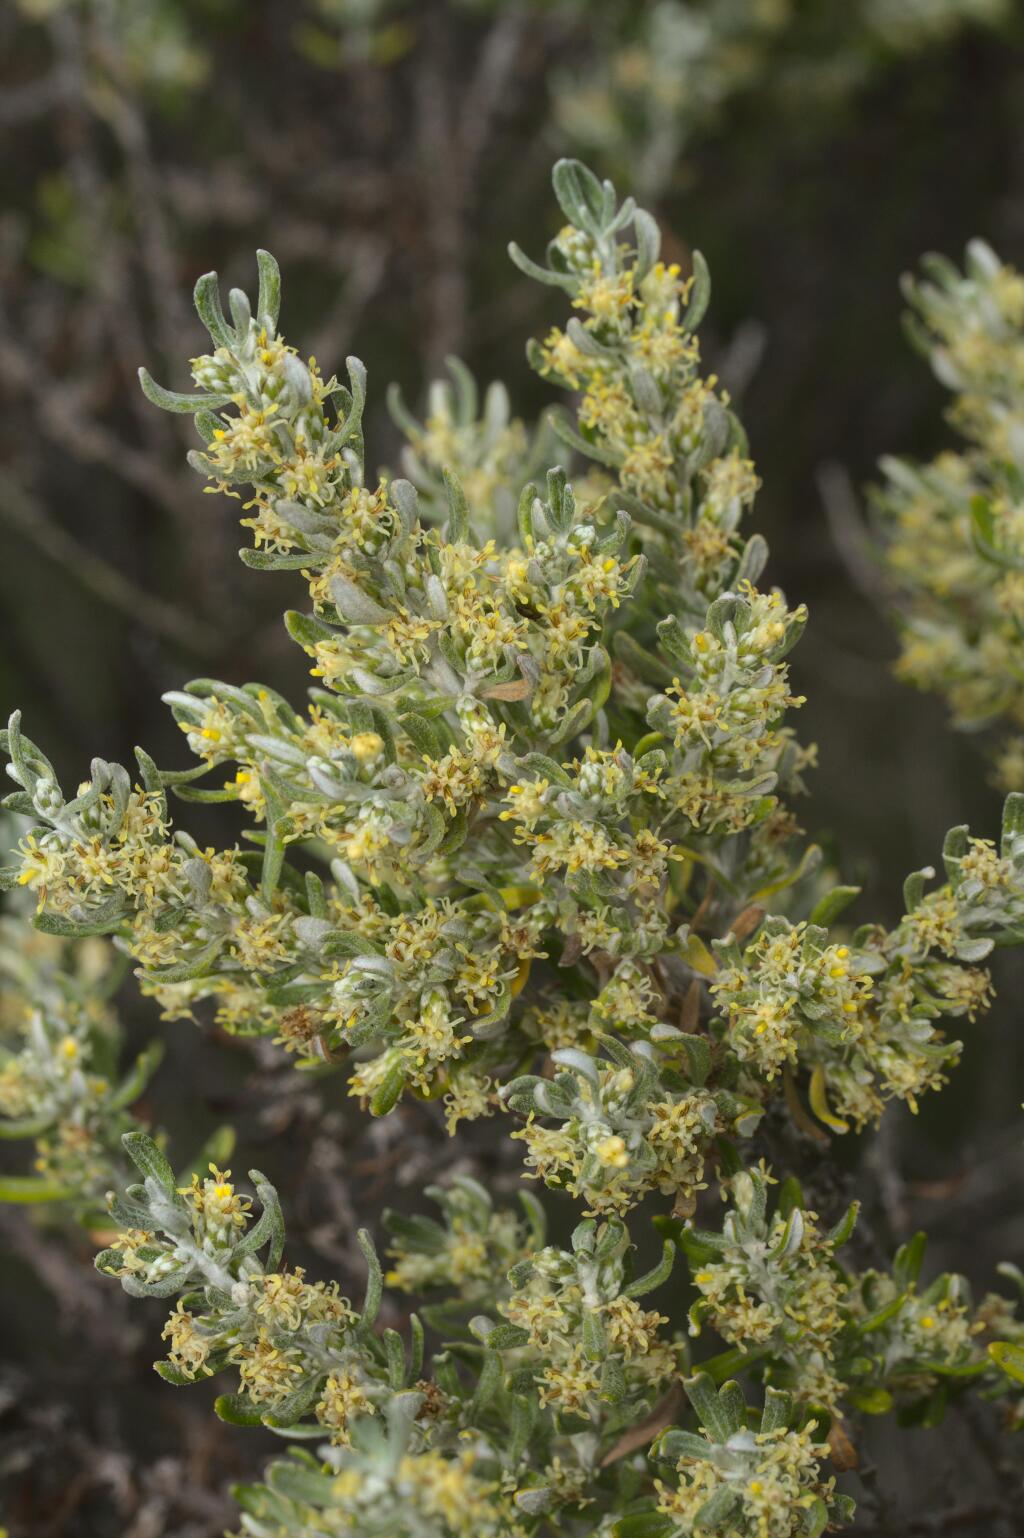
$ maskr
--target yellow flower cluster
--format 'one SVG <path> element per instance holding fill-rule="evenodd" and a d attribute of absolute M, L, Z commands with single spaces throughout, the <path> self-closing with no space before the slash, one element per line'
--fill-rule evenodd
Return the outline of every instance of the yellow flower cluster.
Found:
<path fill-rule="evenodd" d="M 485 1189 L 467 1176 L 456 1176 L 447 1188 L 432 1188 L 430 1194 L 441 1205 L 445 1225 L 420 1217 L 411 1224 L 397 1213 L 385 1212 L 385 1223 L 394 1238 L 388 1253 L 394 1263 L 384 1278 L 388 1284 L 408 1293 L 423 1293 L 442 1287 L 453 1288 L 469 1302 L 494 1303 L 496 1281 L 526 1256 L 529 1240 L 522 1221 L 512 1210 L 494 1208 Z M 538 1210 L 530 1210 L 532 1238 L 540 1231 Z"/>
<path fill-rule="evenodd" d="M 0 921 L 0 1137 L 31 1139 L 34 1144 L 33 1175 L 26 1178 L 25 1192 L 71 1203 L 86 1222 L 101 1219 L 103 1197 L 122 1167 L 120 1136 L 135 1124 L 125 1108 L 141 1094 L 161 1055 L 159 1043 L 151 1043 L 120 1082 L 110 1074 L 120 1038 L 119 1023 L 107 1002 L 116 970 L 113 949 L 101 939 L 87 938 L 71 943 L 29 928 L 23 913 L 7 913 Z"/>
<path fill-rule="evenodd" d="M 388 403 L 392 416 L 407 438 L 400 466 L 419 493 L 421 504 L 431 521 L 440 522 L 447 513 L 444 474 L 455 475 L 481 524 L 505 543 L 514 525 L 516 506 L 523 486 L 546 470 L 557 458 L 550 430 L 543 420 L 532 434 L 513 413 L 506 387 L 497 380 L 488 386 L 481 401 L 476 381 L 457 359 L 446 362 L 451 378 L 435 380 L 429 386 L 424 421 L 419 421 L 407 408 L 396 386 L 389 391 Z M 599 501 L 600 491 L 595 485 L 593 498 L 585 497 L 583 501 Z"/>
<path fill-rule="evenodd" d="M 677 1349 L 658 1332 L 667 1319 L 656 1311 L 644 1310 L 623 1288 L 621 1227 L 592 1228 L 574 1237 L 574 1253 L 545 1248 L 513 1273 L 528 1272 L 525 1282 L 500 1307 L 508 1322 L 524 1332 L 523 1346 L 536 1364 L 540 1404 L 599 1423 L 602 1417 L 601 1403 L 625 1394 L 655 1399 L 677 1372 Z M 603 1241 L 610 1252 L 601 1264 Z M 614 1394 L 609 1390 L 613 1376 L 618 1384 Z"/>
<path fill-rule="evenodd" d="M 871 981 L 852 972 L 850 948 L 845 945 L 828 944 L 824 931 L 779 920 L 766 922 L 739 962 L 720 968 L 710 989 L 719 1005 L 727 1011 L 726 1028 L 730 1047 L 742 1061 L 752 1061 L 770 1081 L 787 1063 L 796 1063 L 802 1035 L 816 1031 L 824 1020 L 838 1040 L 854 1039 L 863 1029 L 862 1013 L 871 993 Z"/>
<path fill-rule="evenodd" d="M 679 1482 L 674 1485 L 656 1480 L 659 1513 L 678 1520 L 681 1532 L 692 1532 L 700 1514 L 710 1501 L 727 1490 L 733 1498 L 729 1505 L 730 1531 L 756 1538 L 796 1538 L 805 1531 L 808 1512 L 815 1502 L 830 1495 L 835 1481 L 820 1481 L 819 1473 L 825 1450 L 814 1438 L 812 1428 L 796 1430 L 780 1427 L 767 1432 L 738 1434 L 737 1450 L 742 1460 L 742 1478 L 730 1469 L 723 1458 L 721 1465 L 709 1460 L 680 1459 L 678 1466 Z"/>
<path fill-rule="evenodd" d="M 160 1371 L 180 1383 L 211 1375 L 230 1363 L 238 1370 L 240 1397 L 249 1413 L 289 1418 L 312 1410 L 337 1446 L 348 1444 L 351 1424 L 375 1412 L 379 1388 L 356 1340 L 360 1319 L 334 1282 L 308 1282 L 302 1268 L 278 1269 L 283 1237 L 275 1191 L 253 1173 L 264 1212 L 254 1224 L 251 1198 L 238 1193 L 228 1172 L 211 1165 L 209 1175 L 178 1188 L 164 1157 L 148 1138 L 138 1132 L 125 1140 L 129 1152 L 146 1178 L 146 1185 L 130 1187 L 125 1198 L 110 1196 L 114 1219 L 144 1218 L 147 1226 L 125 1227 L 96 1261 L 101 1272 L 120 1277 L 126 1291 L 138 1296 L 180 1294 L 161 1335 L 168 1344 L 168 1359 Z"/>
<path fill-rule="evenodd" d="M 724 1121 L 714 1096 L 702 1087 L 675 1093 L 633 1068 L 592 1059 L 588 1072 L 563 1076 L 566 1087 L 548 1091 L 543 1080 L 518 1079 L 509 1087 L 508 1098 L 512 1108 L 528 1107 L 526 1123 L 511 1136 L 526 1143 L 525 1167 L 550 1186 L 560 1187 L 587 1203 L 588 1213 L 624 1213 L 652 1190 L 675 1195 L 678 1202 L 690 1201 L 703 1185 L 704 1161 L 712 1138 Z M 537 1113 L 562 1117 L 558 1126 L 550 1128 L 537 1119 Z"/>
<path fill-rule="evenodd" d="M 784 1366 L 794 1397 L 837 1410 L 845 1386 L 835 1372 L 836 1343 L 847 1319 L 843 1312 L 848 1287 L 835 1261 L 837 1235 L 823 1232 L 816 1214 L 800 1207 L 768 1217 L 766 1210 L 766 1190 L 770 1177 L 765 1169 L 740 1172 L 728 1182 L 732 1203 L 712 1252 L 693 1262 L 692 1279 L 701 1296 L 691 1310 L 691 1333 L 697 1336 L 708 1323 L 728 1344 L 769 1357 L 775 1371 Z"/>

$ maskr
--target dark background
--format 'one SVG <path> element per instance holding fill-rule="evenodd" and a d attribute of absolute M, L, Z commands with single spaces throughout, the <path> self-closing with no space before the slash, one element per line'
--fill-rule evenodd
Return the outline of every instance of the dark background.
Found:
<path fill-rule="evenodd" d="M 299 699 L 305 670 L 279 619 L 302 585 L 245 571 L 233 503 L 207 495 L 182 461 L 192 428 L 145 405 L 134 377 L 142 361 L 169 387 L 187 387 L 187 358 L 206 342 L 188 298 L 196 276 L 215 266 L 227 282 L 253 287 L 255 247 L 272 248 L 284 269 L 284 333 L 329 372 L 355 351 L 370 367 L 369 458 L 390 462 L 399 444 L 382 402 L 392 379 L 415 406 L 447 353 L 458 352 L 482 380 L 505 378 L 518 412 L 530 419 L 552 398 L 526 367 L 523 342 L 560 314 L 559 300 L 520 277 L 504 255 L 511 237 L 536 255 L 559 223 L 547 176 L 557 154 L 578 152 L 656 211 L 674 257 L 702 248 L 714 276 L 704 353 L 737 395 L 764 485 L 753 517 L 773 548 L 769 575 L 811 610 L 811 630 L 792 661 L 803 735 L 821 747 L 802 821 L 866 890 L 853 917 L 895 921 L 904 873 L 938 858 L 943 832 L 957 821 L 994 836 L 1000 808 L 980 746 L 949 731 L 941 705 L 895 683 L 889 604 L 858 509 L 880 453 L 932 454 L 949 441 L 943 392 L 902 336 L 898 277 L 932 248 L 959 258 L 969 237 L 983 235 L 1008 262 L 1024 262 L 1024 19 L 1014 3 L 740 0 L 684 8 L 705 39 L 668 63 L 669 101 L 643 72 L 643 40 L 685 10 L 639 4 L 202 0 L 10 0 L 0 11 L 0 708 L 24 708 L 26 729 L 73 784 L 96 755 L 126 761 L 138 741 L 164 766 L 185 764 L 184 748 L 159 695 L 195 675 L 266 681 Z M 0 1473 L 9 1479 L 12 1538 L 211 1537 L 233 1519 L 224 1490 L 278 1444 L 215 1423 L 204 1388 L 183 1396 L 150 1376 L 162 1309 L 128 1301 L 89 1272 L 90 1238 L 72 1241 L 17 1214 L 2 1216 L 7 1374 L 0 1382 Z M 367 1128 L 337 1085 L 301 1082 L 272 1052 L 158 1022 L 128 988 L 122 1007 L 131 1040 L 162 1030 L 170 1049 L 145 1111 L 189 1148 L 224 1119 L 236 1124 L 243 1154 L 277 1181 L 310 1267 L 354 1279 L 353 1229 L 396 1195 L 407 1202 L 449 1159 L 417 1107 Z M 1023 1262 L 1021 968 L 1000 956 L 993 1014 L 973 1028 L 954 1082 L 916 1117 L 893 1108 L 879 1137 L 845 1141 L 836 1156 L 874 1192 L 880 1230 L 904 1238 L 920 1223 L 934 1235 L 929 1266 L 962 1269 L 983 1292 L 1000 1257 Z M 938 1433 L 908 1433 L 886 1478 L 885 1516 L 865 1505 L 860 1532 L 999 1532 L 987 1505 L 1002 1478 L 986 1427 L 962 1416 Z M 190 808 L 183 821 L 202 838 L 232 840 L 231 818 Z M 890 1463 L 884 1428 L 866 1457 Z M 489 1163 L 485 1123 L 474 1156 Z"/>

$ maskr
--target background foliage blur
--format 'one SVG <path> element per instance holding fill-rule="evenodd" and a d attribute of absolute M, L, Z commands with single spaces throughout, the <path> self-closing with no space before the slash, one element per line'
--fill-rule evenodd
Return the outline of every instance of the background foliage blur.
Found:
<path fill-rule="evenodd" d="M 544 325 L 543 296 L 504 257 L 509 237 L 536 248 L 552 233 L 547 171 L 556 154 L 579 153 L 658 214 L 673 260 L 703 249 L 715 283 L 704 351 L 739 401 L 763 483 L 757 518 L 772 547 L 771 577 L 811 608 L 812 640 L 794 655 L 795 688 L 809 698 L 800 729 L 821 747 L 804 823 L 867 888 L 855 917 L 899 917 L 899 873 L 934 857 L 951 822 L 995 831 L 999 801 L 972 741 L 950 735 L 941 707 L 894 682 L 886 594 L 860 517 L 861 489 L 882 452 L 935 453 L 947 440 L 944 393 L 901 335 L 898 276 L 932 248 L 959 257 L 969 236 L 983 235 L 1008 262 L 1024 263 L 1024 13 L 1010 0 L 293 0 L 8 0 L 0 9 L 0 549 L 0 707 L 26 706 L 28 727 L 65 777 L 82 776 L 93 754 L 126 759 L 137 741 L 166 765 L 181 761 L 178 734 L 159 694 L 190 677 L 259 678 L 300 697 L 305 671 L 280 622 L 277 585 L 255 582 L 237 560 L 235 522 L 182 463 L 191 425 L 149 409 L 135 382 L 138 364 L 180 388 L 182 340 L 201 346 L 189 295 L 197 274 L 216 266 L 228 282 L 250 285 L 257 245 L 272 248 L 286 275 L 286 333 L 330 372 L 351 351 L 370 366 L 370 454 L 390 462 L 400 441 L 383 402 L 391 380 L 417 410 L 449 353 L 463 357 L 480 379 L 504 378 L 518 414 L 534 417 L 549 399 L 524 362 L 523 337 Z M 22 1215 L 3 1215 L 10 1368 L 0 1383 L 0 1473 L 10 1481 L 13 1534 L 214 1535 L 231 1519 L 224 1488 L 267 1455 L 212 1422 L 200 1389 L 184 1408 L 144 1370 L 153 1320 L 92 1287 L 87 1235 L 76 1252 Z M 271 1170 L 314 1264 L 353 1265 L 353 1228 L 403 1185 L 414 1195 L 438 1157 L 410 1111 L 367 1129 L 327 1085 L 306 1087 L 253 1044 L 210 1040 L 184 1025 L 166 1028 L 170 1059 L 146 1109 L 190 1150 L 221 1120 L 235 1122 L 245 1162 Z M 893 1110 L 879 1139 L 838 1149 L 851 1171 L 866 1158 L 883 1226 L 933 1232 L 932 1264 L 963 1269 L 983 1288 L 998 1257 L 1023 1261 L 1020 971 L 996 969 L 1001 998 L 950 1086 L 917 1120 Z M 949 1508 L 942 1484 L 913 1464 L 918 1433 L 905 1433 L 908 1512 L 864 1518 L 858 1532 L 912 1532 L 926 1485 L 937 1512 Z M 992 1470 L 956 1425 L 962 1479 L 982 1493 Z M 134 1039 L 158 1027 L 128 988 L 122 1004 Z M 199 836 L 224 822 L 198 807 L 188 823 Z"/>

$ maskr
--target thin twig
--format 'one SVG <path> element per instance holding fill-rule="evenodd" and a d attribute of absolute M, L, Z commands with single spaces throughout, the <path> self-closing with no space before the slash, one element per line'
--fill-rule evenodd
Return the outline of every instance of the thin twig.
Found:
<path fill-rule="evenodd" d="M 204 621 L 181 610 L 166 600 L 145 590 L 50 519 L 44 507 L 10 476 L 0 474 L 0 517 L 34 544 L 37 549 L 107 606 L 127 615 L 134 623 L 191 654 L 207 655 L 221 646 L 221 638 Z"/>
<path fill-rule="evenodd" d="M 176 520 L 180 519 L 183 500 L 181 482 L 171 476 L 147 453 L 134 448 L 105 426 L 83 413 L 78 392 L 45 372 L 40 365 L 7 331 L 0 334 L 0 376 L 16 391 L 31 397 L 38 407 L 35 419 L 41 429 L 52 441 L 84 462 L 101 465 L 109 469 L 130 486 L 161 506 Z"/>

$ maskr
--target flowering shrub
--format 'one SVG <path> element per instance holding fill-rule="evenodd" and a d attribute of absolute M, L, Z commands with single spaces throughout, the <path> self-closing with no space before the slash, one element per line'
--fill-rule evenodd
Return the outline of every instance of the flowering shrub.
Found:
<path fill-rule="evenodd" d="M 285 617 L 315 680 L 300 710 L 266 685 L 199 679 L 166 696 L 196 765 L 164 772 L 140 749 L 137 775 L 100 759 L 70 799 L 15 715 L 3 740 L 18 788 L 7 804 L 32 822 L 4 879 L 35 894 L 37 928 L 71 942 L 109 934 L 168 1019 L 212 1016 L 228 1032 L 272 1037 L 300 1070 L 333 1068 L 377 1117 L 409 1095 L 433 1103 L 448 1130 L 491 1116 L 494 1143 L 523 1144 L 525 1172 L 576 1204 L 576 1227 L 552 1244 L 535 1195 L 510 1212 L 464 1174 L 432 1192 L 444 1220 L 387 1213 L 393 1265 L 385 1278 L 369 1234 L 359 1236 L 369 1275 L 363 1308 L 283 1262 L 284 1229 L 273 1185 L 251 1172 L 260 1214 L 217 1163 L 181 1183 L 155 1141 L 136 1129 L 122 1140 L 143 1179 L 109 1202 L 118 1233 L 96 1262 L 132 1295 L 173 1300 L 159 1373 L 178 1386 L 226 1373 L 237 1386 L 216 1400 L 221 1417 L 314 1442 L 240 1493 L 242 1531 L 258 1538 L 309 1531 L 422 1535 L 577 1533 L 659 1538 L 696 1531 L 762 1538 L 819 1533 L 852 1512 L 827 1468 L 860 1413 L 933 1421 L 956 1393 L 1004 1398 L 1015 1420 L 1023 1329 L 1010 1302 L 994 1295 L 975 1308 L 960 1276 L 919 1282 L 924 1240 L 910 1240 L 887 1269 L 844 1262 L 857 1210 L 814 1213 L 791 1178 L 769 1203 L 771 1130 L 786 1122 L 821 1145 L 939 1087 L 961 1051 L 944 1018 L 972 1020 L 989 1004 L 988 954 L 1024 937 L 1024 796 L 1007 797 L 999 845 L 952 829 L 942 866 L 909 875 L 898 925 L 839 926 L 858 889 L 831 880 L 791 809 L 814 753 L 797 739 L 787 659 L 808 617 L 762 581 L 768 547 L 742 525 L 760 485 L 730 399 L 702 370 L 696 331 L 710 294 L 702 259 L 689 276 L 661 260 L 656 222 L 576 162 L 559 162 L 553 184 L 566 221 L 540 264 L 512 246 L 518 267 L 562 294 L 569 315 L 529 350 L 539 374 L 576 396 L 534 439 L 493 389 L 478 421 L 472 383 L 459 367 L 421 425 L 392 403 L 410 438 L 402 476 L 367 477 L 362 428 L 367 372 L 349 358 L 344 383 L 300 357 L 279 333 L 280 273 L 261 251 L 256 305 L 234 289 L 226 318 L 214 274 L 195 289 L 212 350 L 192 360 L 193 394 L 141 381 L 156 406 L 194 416 L 202 446 L 189 462 L 242 512 L 248 567 L 302 574 L 309 606 Z M 238 802 L 251 849 L 204 847 L 170 823 L 168 790 L 181 801 Z M 518 485 L 549 443 L 548 430 L 591 469 Z M 374 1330 L 385 1286 L 427 1297 L 406 1331 Z M 636 1274 L 651 1236 L 645 1200 L 661 1233 L 661 1258 Z M 714 1331 L 725 1349 L 693 1362 L 691 1341 Z M 729 1200 L 723 1219 L 703 1194 L 714 1181 Z M 691 1285 L 672 1270 L 681 1247 Z"/>
<path fill-rule="evenodd" d="M 901 57 L 937 45 L 964 27 L 999 28 L 1009 19 L 1007 0 L 853 0 L 841 7 L 807 11 L 792 0 L 721 0 L 707 7 L 688 0 L 656 0 L 629 13 L 629 6 L 610 7 L 595 20 L 607 29 L 608 41 L 589 66 L 560 70 L 552 106 L 559 126 L 582 153 L 603 155 L 637 179 L 646 198 L 662 194 L 698 135 L 720 125 L 733 102 L 756 88 L 766 92 L 777 114 L 797 109 L 804 124 L 811 113 L 826 113 Z"/>
<path fill-rule="evenodd" d="M 1024 699 L 1021 692 L 1021 619 L 1024 614 L 1024 550 L 1020 506 L 1020 468 L 1024 460 L 1024 419 L 1020 402 L 1024 360 L 1024 279 L 980 240 L 968 246 L 963 274 L 944 258 L 930 257 L 922 280 L 907 280 L 905 290 L 913 308 L 909 333 L 928 358 L 938 379 L 956 396 L 947 418 L 967 442 L 961 451 L 946 450 L 926 465 L 889 457 L 881 462 L 886 481 L 873 494 L 888 570 L 897 590 L 902 624 L 899 673 L 913 685 L 945 695 L 956 727 L 985 732 L 993 748 L 996 779 L 1007 790 L 1024 786 Z"/>

